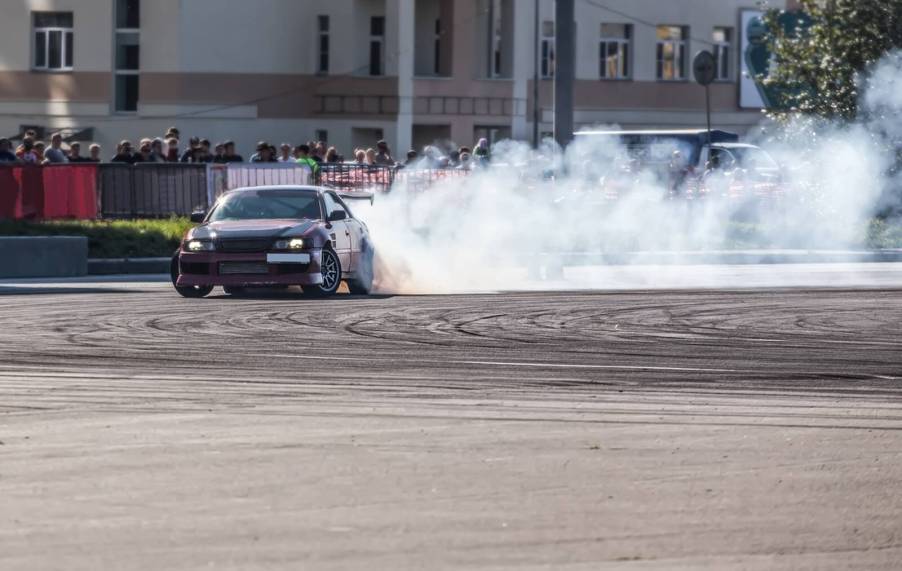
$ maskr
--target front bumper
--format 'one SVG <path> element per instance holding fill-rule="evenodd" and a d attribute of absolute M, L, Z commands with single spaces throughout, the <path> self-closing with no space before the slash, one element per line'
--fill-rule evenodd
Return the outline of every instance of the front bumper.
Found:
<path fill-rule="evenodd" d="M 179 273 L 176 286 L 231 286 L 236 287 L 290 285 L 317 285 L 322 283 L 321 266 L 321 249 L 303 251 L 311 256 L 308 264 L 286 263 L 267 263 L 267 252 L 237 253 L 209 252 L 179 252 Z M 267 273 L 239 274 L 220 274 L 221 265 L 231 263 L 262 264 L 266 266 Z"/>

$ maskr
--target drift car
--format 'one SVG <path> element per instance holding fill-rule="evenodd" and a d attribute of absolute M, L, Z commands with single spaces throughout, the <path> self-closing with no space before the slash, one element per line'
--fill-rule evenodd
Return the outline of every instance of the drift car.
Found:
<path fill-rule="evenodd" d="M 184 297 L 199 298 L 208 295 L 215 286 L 222 286 L 227 294 L 236 294 L 253 287 L 300 286 L 307 296 L 326 297 L 334 294 L 345 279 L 351 294 L 369 294 L 372 288 L 374 251 L 366 225 L 354 217 L 343 198 L 352 196 L 326 188 L 307 186 L 273 186 L 237 189 L 224 194 L 208 212 L 193 213 L 192 221 L 201 223 L 187 233 L 171 262 L 171 278 L 176 291 Z M 372 200 L 372 194 L 355 192 L 352 197 Z"/>

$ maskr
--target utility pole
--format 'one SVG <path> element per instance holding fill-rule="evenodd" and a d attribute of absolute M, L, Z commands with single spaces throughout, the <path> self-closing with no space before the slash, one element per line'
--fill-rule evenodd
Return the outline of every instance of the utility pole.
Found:
<path fill-rule="evenodd" d="M 534 55 L 533 94 L 532 100 L 533 102 L 533 147 L 538 148 L 540 142 L 539 137 L 540 106 L 539 102 L 540 58 L 539 45 L 540 47 L 540 8 L 541 0 L 534 0 Z"/>
<path fill-rule="evenodd" d="M 556 0 L 555 7 L 555 51 L 554 78 L 555 99 L 554 104 L 555 119 L 554 134 L 556 142 L 562 147 L 566 147 L 573 138 L 574 124 L 573 97 L 573 87 L 575 76 L 575 61 L 576 57 L 575 42 L 575 0 Z"/>

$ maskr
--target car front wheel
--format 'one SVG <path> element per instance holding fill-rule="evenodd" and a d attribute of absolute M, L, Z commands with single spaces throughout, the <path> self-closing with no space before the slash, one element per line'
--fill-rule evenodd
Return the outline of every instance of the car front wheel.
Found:
<path fill-rule="evenodd" d="M 303 286 L 303 291 L 305 295 L 312 297 L 327 297 L 335 294 L 340 286 L 342 274 L 341 264 L 337 255 L 332 249 L 324 248 L 321 254 L 321 265 L 322 283 L 315 285 L 307 285 Z"/>
<path fill-rule="evenodd" d="M 213 286 L 177 286 L 177 280 L 179 276 L 179 256 L 177 254 L 173 256 L 171 263 L 170 270 L 172 285 L 181 296 L 187 298 L 202 298 L 212 292 Z"/>

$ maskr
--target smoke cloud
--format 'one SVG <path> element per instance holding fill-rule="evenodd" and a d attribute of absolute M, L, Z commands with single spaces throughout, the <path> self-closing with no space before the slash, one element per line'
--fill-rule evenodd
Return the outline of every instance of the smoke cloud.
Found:
<path fill-rule="evenodd" d="M 361 215 L 370 228 L 378 251 L 377 290 L 389 293 L 440 293 L 542 288 L 542 279 L 553 279 L 554 288 L 607 287 L 603 272 L 588 281 L 570 277 L 568 268 L 645 263 L 651 253 L 669 252 L 671 260 L 703 251 L 715 256 L 737 249 L 764 251 L 775 249 L 831 250 L 864 248 L 869 222 L 877 212 L 898 206 L 899 174 L 893 174 L 895 151 L 902 136 L 902 54 L 892 54 L 879 63 L 862 82 L 861 119 L 852 125 L 823 124 L 801 118 L 783 127 L 766 123 L 747 141 L 761 146 L 778 162 L 780 182 L 774 185 L 740 169 L 727 176 L 711 176 L 706 183 L 707 193 L 688 189 L 672 197 L 666 162 L 676 148 L 671 142 L 644 148 L 644 163 L 631 160 L 634 153 L 611 138 L 579 138 L 563 152 L 548 141 L 537 151 L 520 142 L 502 141 L 493 147 L 491 164 L 462 176 L 448 176 L 428 186 L 415 181 L 400 184 Z M 678 265 L 657 272 L 680 272 Z"/>

